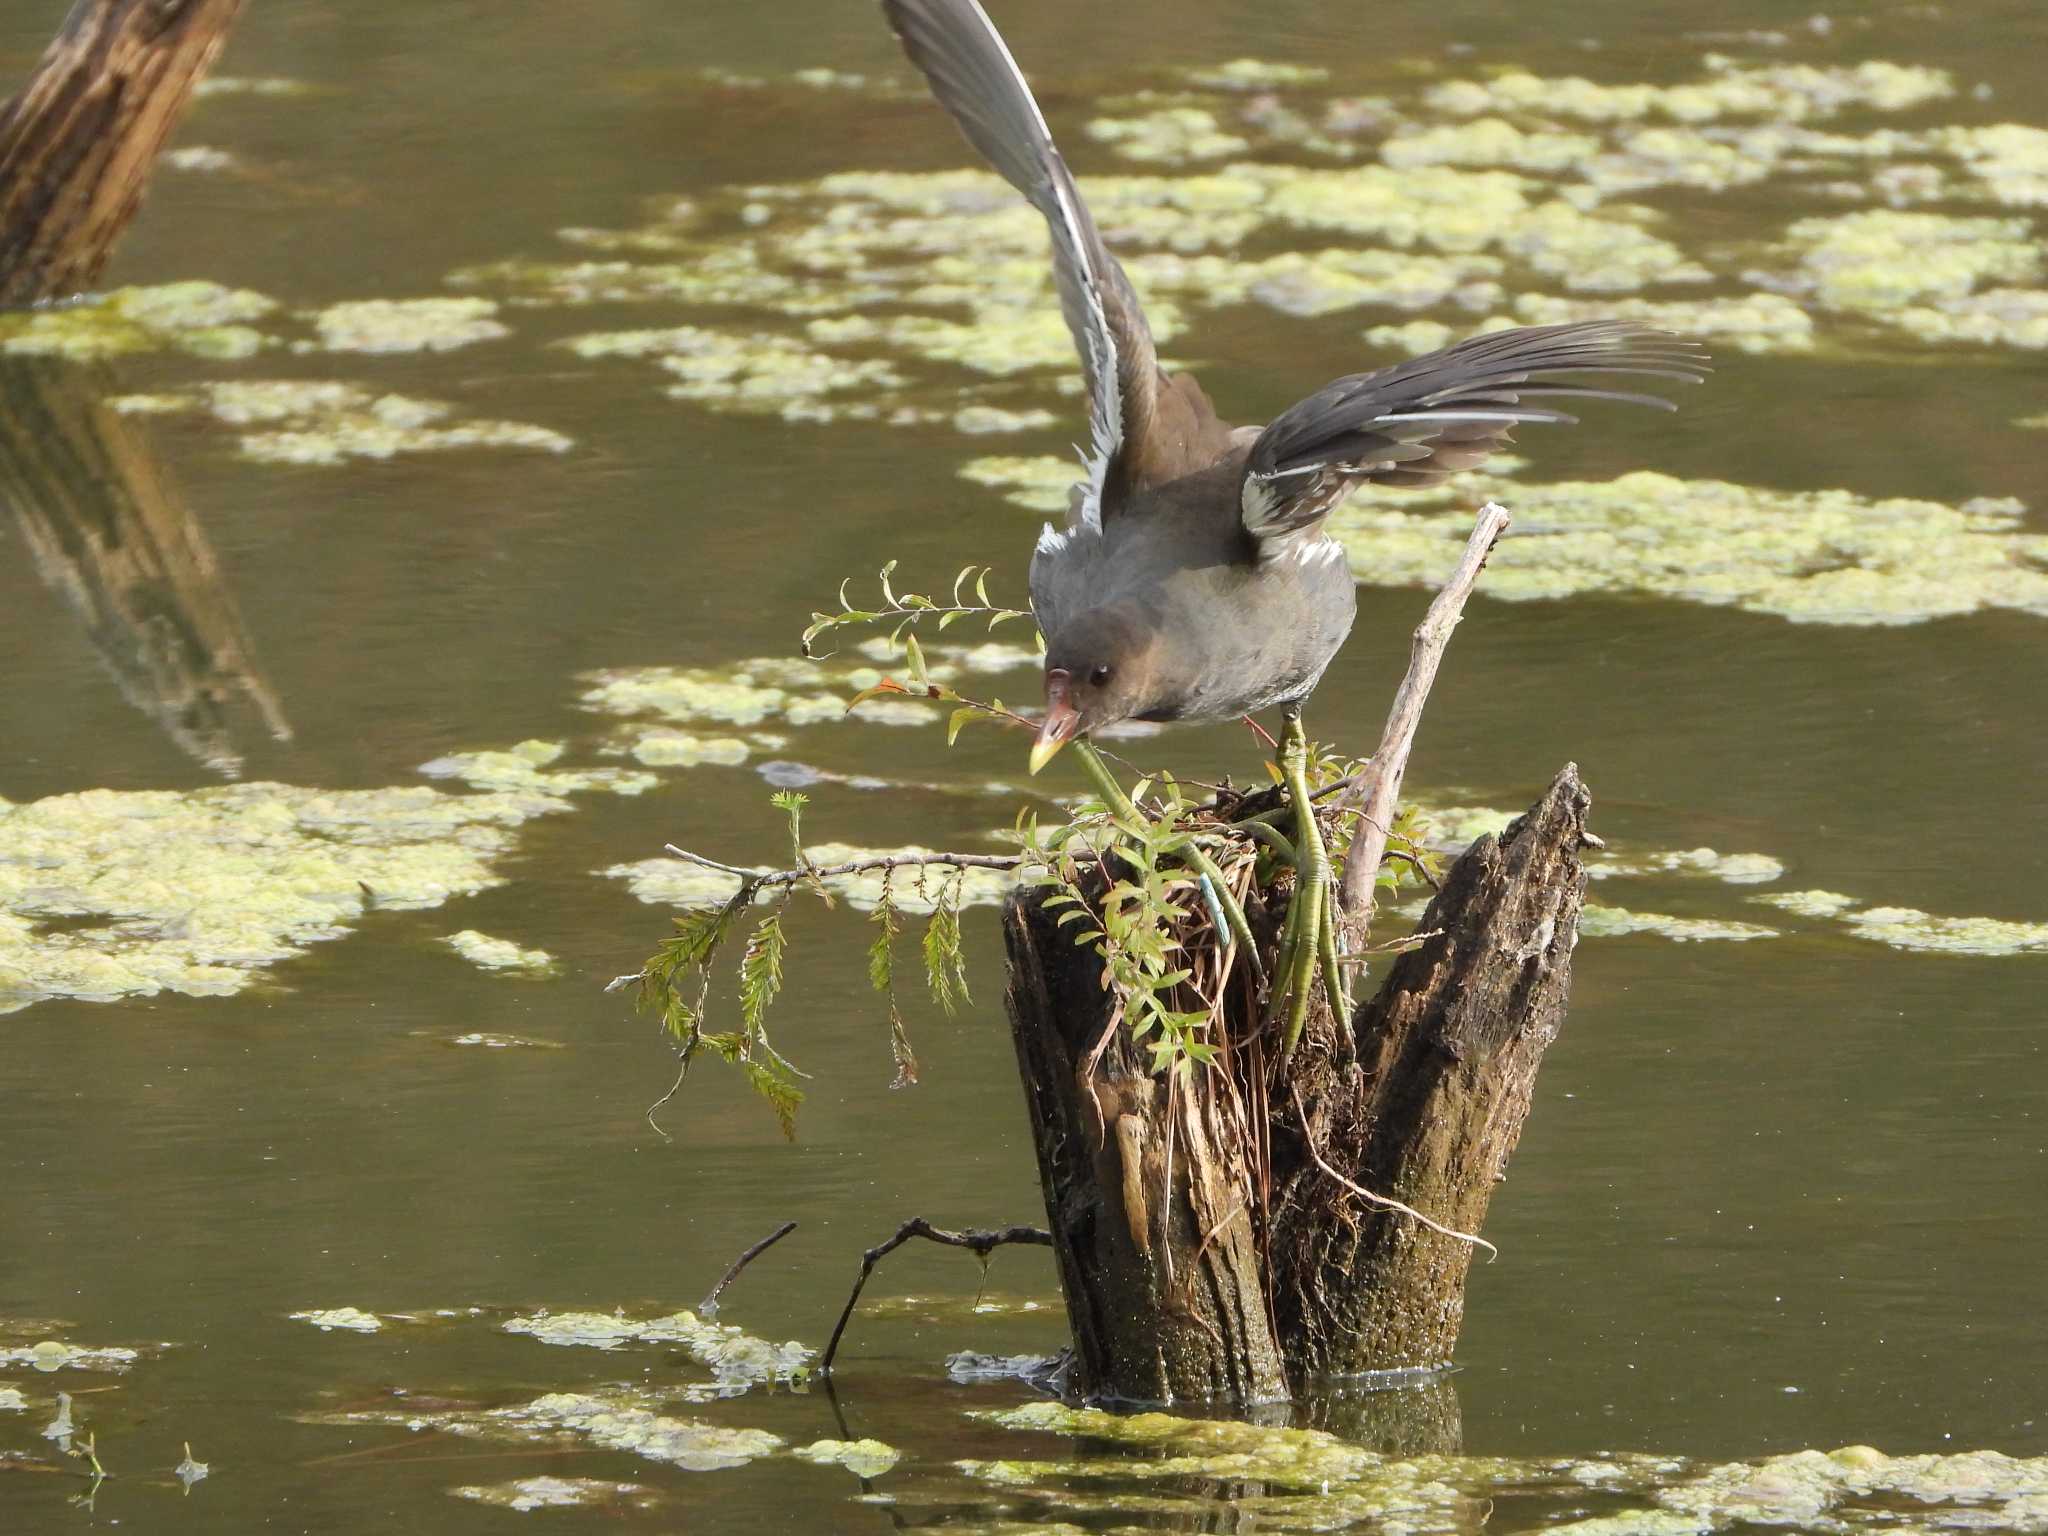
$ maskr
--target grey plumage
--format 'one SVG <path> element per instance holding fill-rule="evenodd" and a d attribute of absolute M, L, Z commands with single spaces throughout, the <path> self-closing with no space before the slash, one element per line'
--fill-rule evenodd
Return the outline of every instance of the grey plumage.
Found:
<path fill-rule="evenodd" d="M 1604 385 L 1610 375 L 1694 383 L 1706 372 L 1704 355 L 1691 340 L 1627 322 L 1601 321 L 1496 332 L 1387 368 L 1335 380 L 1260 429 L 1234 428 L 1220 418 L 1191 376 L 1162 373 L 1148 326 L 1123 271 L 1106 248 L 1015 62 L 976 0 L 881 0 L 892 27 L 970 143 L 1047 218 L 1062 310 L 1086 369 L 1092 448 L 1068 527 L 1043 533 L 1030 569 L 1034 608 L 1047 642 L 1048 717 L 1035 764 L 1069 736 L 1122 718 L 1215 718 L 1298 701 L 1314 687 L 1348 631 L 1355 611 L 1354 585 L 1341 549 L 1322 532 L 1327 515 L 1360 483 L 1419 487 L 1478 464 L 1521 424 L 1575 421 L 1561 405 L 1588 398 L 1671 408 L 1662 397 Z"/>

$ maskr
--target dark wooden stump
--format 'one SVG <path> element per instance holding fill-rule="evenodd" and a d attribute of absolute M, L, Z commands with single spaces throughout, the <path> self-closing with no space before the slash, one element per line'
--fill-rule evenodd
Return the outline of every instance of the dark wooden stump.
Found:
<path fill-rule="evenodd" d="M 1447 1364 L 1461 1323 L 1470 1244 L 1374 1198 L 1396 1200 L 1455 1232 L 1476 1233 L 1527 1115 L 1540 1058 L 1562 1024 L 1585 879 L 1579 860 L 1590 797 L 1569 765 L 1533 809 L 1499 837 L 1482 837 L 1454 866 L 1417 931 L 1437 934 L 1398 959 L 1347 1033 L 1320 1007 L 1290 1062 L 1237 1019 L 1218 1068 L 1176 1085 L 1151 1076 L 1112 1015 L 1097 956 L 1055 927 L 1029 892 L 1012 898 L 1004 916 L 1011 975 L 1008 1003 L 1075 1346 L 1077 1387 L 1095 1397 L 1250 1404 L 1338 1375 Z"/>
<path fill-rule="evenodd" d="M 0 305 L 19 305 L 82 291 L 96 279 L 119 236 L 140 206 L 150 170 L 240 9 L 241 0 L 78 0 L 25 87 L 0 110 Z"/>

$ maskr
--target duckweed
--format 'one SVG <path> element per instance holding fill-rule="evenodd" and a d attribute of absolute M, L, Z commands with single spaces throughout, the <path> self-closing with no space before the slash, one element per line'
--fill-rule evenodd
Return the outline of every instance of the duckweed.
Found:
<path fill-rule="evenodd" d="M 1417 499 L 1359 495 L 1332 517 L 1330 531 L 1345 544 L 1359 579 L 1382 585 L 1434 585 L 1451 566 L 1471 524 L 1466 508 L 1494 496 L 1511 505 L 1517 522 L 1490 564 L 1485 595 L 1503 601 L 1553 599 L 1589 592 L 1634 592 L 1742 608 L 1802 623 L 1894 626 L 1997 607 L 2048 615 L 2048 538 L 2026 532 L 2019 502 L 1985 499 L 1954 506 L 1910 498 L 1867 499 L 1845 490 L 1786 492 L 1637 471 L 1611 481 L 1518 485 L 1485 476 L 1464 477 L 1428 494 L 1460 508 L 1450 513 L 1408 512 Z"/>
<path fill-rule="evenodd" d="M 1169 107 L 1134 117 L 1098 117 L 1087 124 L 1088 136 L 1110 145 L 1117 153 L 1129 159 L 1160 164 L 1182 165 L 1236 155 L 1251 147 L 1246 139 L 1223 129 L 1212 114 L 1195 106 Z"/>
<path fill-rule="evenodd" d="M 378 1408 L 305 1416 L 308 1422 L 350 1425 L 381 1424 L 418 1431 L 436 1430 L 461 1436 L 521 1441 L 554 1440 L 564 1434 L 577 1434 L 603 1449 L 621 1451 L 689 1471 L 709 1471 L 738 1467 L 784 1448 L 782 1439 L 765 1431 L 717 1426 L 654 1411 L 661 1398 L 623 1386 L 583 1392 L 551 1393 L 522 1404 L 490 1409 L 464 1407 L 424 1410 Z"/>
<path fill-rule="evenodd" d="M 1772 893 L 1755 897 L 1756 901 L 1776 907 L 1802 917 L 1813 918 L 1825 918 L 1834 917 L 1859 904 L 1856 898 L 1822 889 Z"/>
<path fill-rule="evenodd" d="M 504 1332 L 530 1336 L 545 1344 L 613 1350 L 634 1342 L 679 1345 L 690 1357 L 713 1372 L 713 1389 L 720 1395 L 733 1395 L 752 1386 L 798 1379 L 806 1373 L 813 1350 L 794 1340 L 777 1345 L 748 1334 L 739 1328 L 704 1321 L 691 1311 L 683 1310 L 660 1317 L 635 1321 L 618 1314 L 584 1313 L 541 1313 L 513 1318 L 502 1324 Z"/>
<path fill-rule="evenodd" d="M 1516 296 L 1512 321 L 1502 318 L 1479 328 L 1486 331 L 1512 324 L 1545 325 L 1600 318 L 1631 319 L 1751 353 L 1806 352 L 1814 347 L 1814 322 L 1804 309 L 1781 295 L 1766 293 L 1698 300 L 1655 301 L 1632 298 L 1573 299 L 1532 293 Z M 1450 339 L 1447 326 L 1440 339 L 1426 341 L 1423 351 Z"/>
<path fill-rule="evenodd" d="M 1904 907 L 1877 907 L 1842 913 L 1840 918 L 1855 936 L 1904 950 L 1986 956 L 2048 953 L 2048 923 L 2032 923 L 1980 917 L 1948 917 Z"/>
<path fill-rule="evenodd" d="M 1210 89 L 1241 92 L 1262 92 L 1321 84 L 1329 78 L 1327 69 L 1241 57 L 1215 66 L 1200 67 L 1183 70 L 1183 76 L 1190 84 Z"/>
<path fill-rule="evenodd" d="M 27 1366 L 39 1372 L 52 1373 L 63 1370 L 79 1370 L 91 1372 L 123 1372 L 140 1358 L 140 1351 L 130 1347 L 77 1345 L 54 1339 L 45 1339 L 28 1346 L 0 1346 L 0 1366 Z"/>
<path fill-rule="evenodd" d="M 878 1477 L 892 1469 L 900 1459 L 901 1452 L 888 1444 L 874 1439 L 847 1440 L 825 1439 L 794 1449 L 792 1455 L 818 1464 L 842 1466 L 864 1480 Z"/>
<path fill-rule="evenodd" d="M 484 298 L 424 298 L 408 300 L 367 300 L 336 303 L 313 315 L 321 349 L 337 352 L 400 353 L 447 351 L 511 335 L 509 328 L 495 318 L 499 306 Z"/>
<path fill-rule="evenodd" d="M 249 356 L 275 342 L 250 324 L 269 316 L 278 308 L 276 301 L 260 294 L 205 281 L 188 281 L 147 287 L 131 287 L 61 305 L 0 313 L 0 353 L 55 356 L 83 360 L 161 351 L 180 351 L 203 358 L 234 359 Z"/>
<path fill-rule="evenodd" d="M 1744 66 L 1722 55 L 1707 54 L 1703 79 L 1673 86 L 1599 84 L 1580 77 L 1545 78 L 1514 68 L 1485 81 L 1459 80 L 1431 87 L 1424 95 L 1426 105 L 1452 116 L 1469 117 L 1487 113 L 1571 118 L 1589 122 L 1612 123 L 1660 117 L 1683 123 L 1703 123 L 1731 117 L 1769 118 L 1792 122 L 1823 119 L 1851 109 L 1897 113 L 1954 95 L 1954 80 L 1941 69 L 1876 61 L 1840 66 L 1788 65 Z"/>
<path fill-rule="evenodd" d="M 555 958 L 543 949 L 522 947 L 512 941 L 494 937 L 473 929 L 466 929 L 446 936 L 441 940 L 463 958 L 482 969 L 545 972 L 553 967 Z"/>
<path fill-rule="evenodd" d="M 1799 260 L 1798 280 L 1825 308 L 1865 313 L 1882 320 L 1898 307 L 1918 302 L 1962 299 L 1983 284 L 2029 282 L 2041 275 L 2041 256 L 2026 219 L 1864 209 L 1855 213 L 1798 220 L 1786 232 L 1787 247 Z"/>
<path fill-rule="evenodd" d="M 873 418 L 881 413 L 873 392 L 898 387 L 906 381 L 891 365 L 875 359 L 856 361 L 817 351 L 787 337 L 686 326 L 670 329 L 591 333 L 560 343 L 583 358 L 650 358 L 678 381 L 665 389 L 671 397 L 738 411 L 779 414 L 791 419 L 828 419 L 839 412 Z M 856 393 L 860 398 L 845 406 L 825 404 L 825 397 Z"/>
<path fill-rule="evenodd" d="M 564 743 L 529 740 L 505 750 L 487 750 L 447 755 L 422 764 L 419 771 L 429 777 L 458 779 L 477 788 L 520 797 L 538 812 L 559 807 L 566 795 L 600 790 L 623 795 L 639 795 L 657 782 L 652 774 L 609 768 L 581 769 L 550 769 L 566 750 Z"/>
<path fill-rule="evenodd" d="M 514 448 L 560 453 L 574 445 L 569 438 L 549 429 L 518 422 L 455 418 L 448 403 L 393 394 L 377 395 L 364 387 L 341 381 L 283 380 L 244 380 L 207 383 L 185 393 L 114 397 L 114 409 L 140 415 L 199 410 L 227 426 L 263 428 L 239 436 L 241 455 L 259 462 L 327 467 L 359 459 L 386 460 L 402 454 L 481 448 Z"/>
<path fill-rule="evenodd" d="M 0 802 L 0 1012 L 56 995 L 95 1000 L 172 991 L 195 995 L 228 995 L 249 986 L 263 969 L 346 933 L 372 908 L 430 908 L 501 883 L 492 866 L 524 821 L 569 809 L 571 793 L 653 779 L 610 769 L 548 773 L 541 767 L 551 753 L 473 753 L 441 760 L 435 770 L 507 787 L 482 794 L 451 794 L 426 786 L 340 791 L 248 782 L 188 791 L 87 791 L 16 805 Z"/>
<path fill-rule="evenodd" d="M 450 1495 L 491 1506 L 527 1512 L 537 1509 L 596 1507 L 626 1505 L 643 1509 L 654 1508 L 660 1501 L 650 1488 L 634 1483 L 541 1475 L 486 1485 L 464 1485 L 449 1489 Z"/>
<path fill-rule="evenodd" d="M 1582 909 L 1580 928 L 1582 936 L 1596 938 L 1618 937 L 1639 934 L 1652 934 L 1680 942 L 1720 941 L 1739 942 L 1779 936 L 1777 930 L 1759 925 L 1723 920 L 1677 917 L 1664 914 L 1635 912 L 1620 907 L 1589 904 Z"/>
<path fill-rule="evenodd" d="M 351 1306 L 337 1308 L 305 1310 L 289 1314 L 291 1319 L 306 1322 L 323 1331 L 378 1332 L 384 1328 L 386 1321 L 377 1315 Z"/>

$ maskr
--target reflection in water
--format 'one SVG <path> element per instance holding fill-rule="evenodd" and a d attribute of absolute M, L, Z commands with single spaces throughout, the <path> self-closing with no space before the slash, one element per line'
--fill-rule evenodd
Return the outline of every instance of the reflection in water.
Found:
<path fill-rule="evenodd" d="M 0 496 L 10 506 L 45 583 L 72 608 L 127 701 L 154 719 L 181 749 L 226 777 L 240 774 L 229 721 L 230 701 L 246 693 L 275 740 L 292 735 L 276 696 L 250 663 L 241 621 L 203 532 L 140 433 L 103 402 L 114 391 L 106 369 L 44 358 L 0 358 Z"/>

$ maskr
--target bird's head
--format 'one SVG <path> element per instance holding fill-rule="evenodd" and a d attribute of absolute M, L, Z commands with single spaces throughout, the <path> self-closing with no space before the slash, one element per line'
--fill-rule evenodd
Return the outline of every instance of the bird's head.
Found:
<path fill-rule="evenodd" d="M 1029 760 L 1030 773 L 1036 774 L 1068 742 L 1081 735 L 1145 713 L 1151 706 L 1154 646 L 1141 623 L 1112 609 L 1083 616 L 1047 639 L 1045 673 L 1045 715 Z"/>

